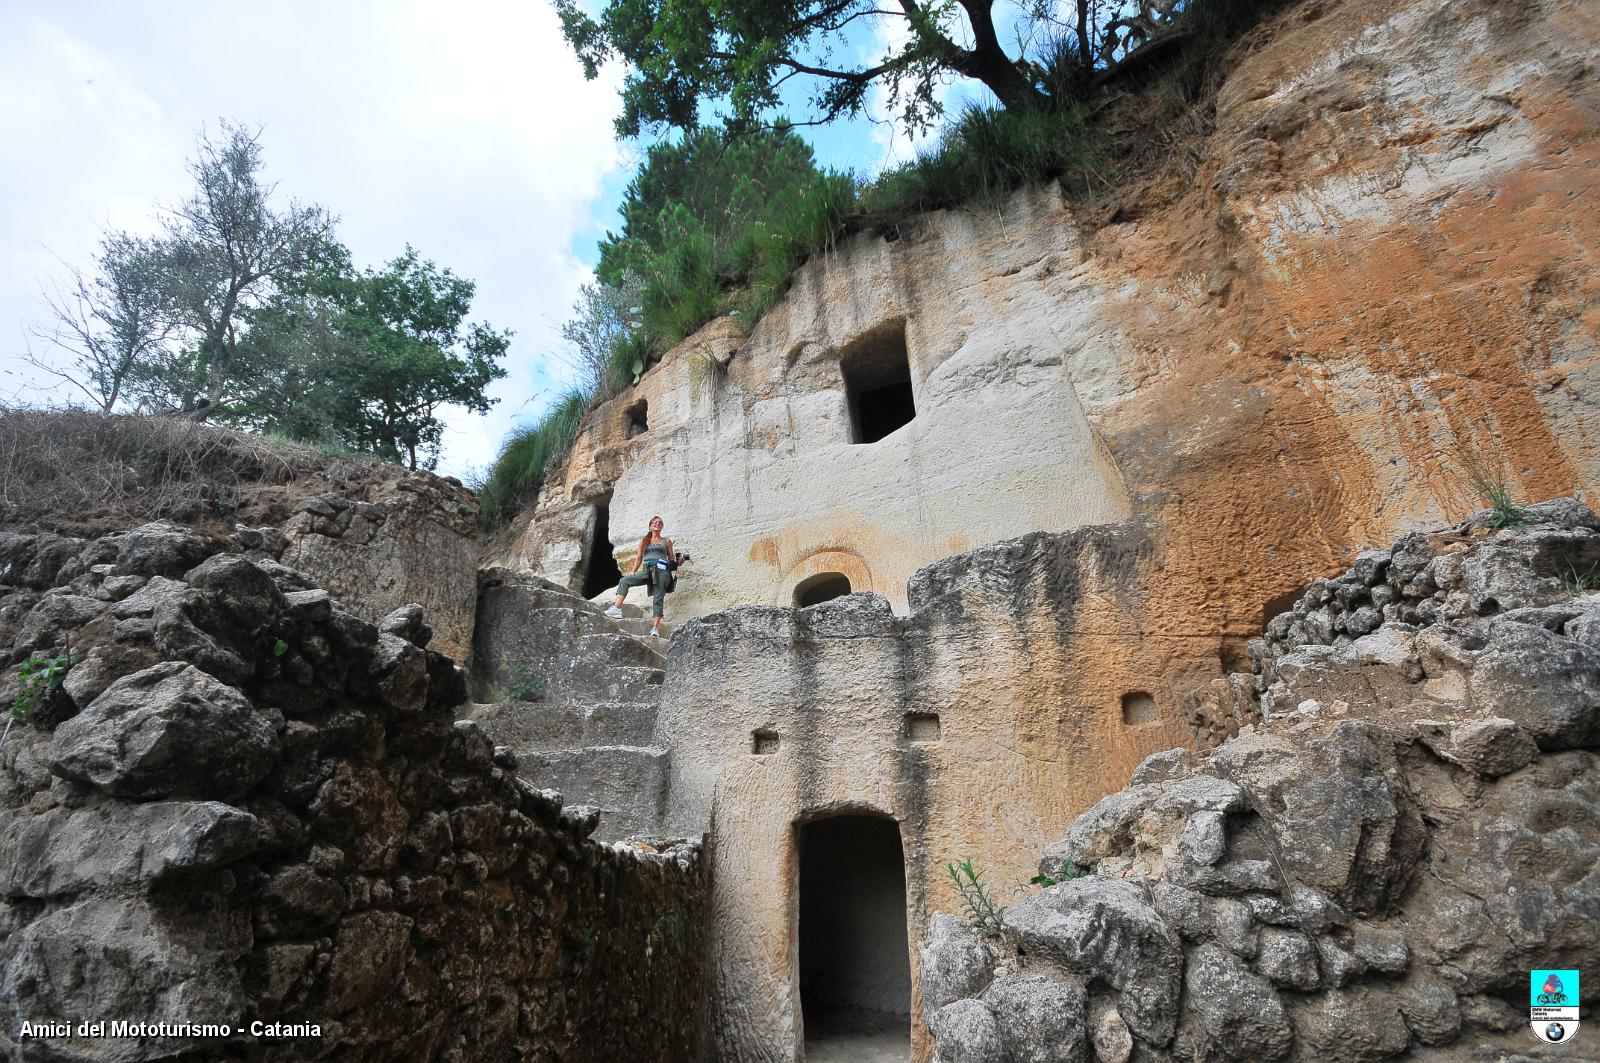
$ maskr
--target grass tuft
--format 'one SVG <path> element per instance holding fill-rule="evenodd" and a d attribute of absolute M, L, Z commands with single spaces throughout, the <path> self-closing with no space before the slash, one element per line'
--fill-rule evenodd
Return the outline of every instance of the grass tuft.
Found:
<path fill-rule="evenodd" d="M 479 495 L 481 517 L 486 527 L 493 529 L 506 525 L 522 510 L 535 501 L 545 482 L 550 467 L 569 453 L 589 403 L 589 396 L 579 389 L 565 395 L 535 423 L 516 428 L 504 443 L 495 462 L 482 481 L 471 485 Z"/>

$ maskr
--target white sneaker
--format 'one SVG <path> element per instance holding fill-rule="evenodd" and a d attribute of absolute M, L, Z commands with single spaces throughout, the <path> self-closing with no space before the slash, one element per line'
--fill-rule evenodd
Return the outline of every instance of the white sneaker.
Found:
<path fill-rule="evenodd" d="M 649 636 L 653 638 L 660 638 L 660 633 L 658 629 L 652 628 L 649 633 Z"/>
<path fill-rule="evenodd" d="M 605 610 L 605 615 L 614 619 L 623 619 L 624 615 L 621 609 L 614 605 L 612 605 Z"/>

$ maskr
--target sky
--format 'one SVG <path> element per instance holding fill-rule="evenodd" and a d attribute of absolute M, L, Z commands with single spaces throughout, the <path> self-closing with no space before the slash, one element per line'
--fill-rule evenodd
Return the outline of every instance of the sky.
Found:
<path fill-rule="evenodd" d="M 155 232 L 161 206 L 178 203 L 191 188 L 185 168 L 199 133 L 225 119 L 261 129 L 266 174 L 284 196 L 320 203 L 339 216 L 338 233 L 359 266 L 379 266 L 411 244 L 424 256 L 478 283 L 472 317 L 515 332 L 489 415 L 449 410 L 440 471 L 464 477 L 488 465 L 514 422 L 534 416 L 573 379 L 557 332 L 594 263 L 596 243 L 615 222 L 620 195 L 640 156 L 640 146 L 614 140 L 619 69 L 586 82 L 549 6 L 539 0 L 384 0 L 209 2 L 198 0 L 73 0 L 3 0 L 0 11 L 0 207 L 0 401 L 65 401 L 68 390 L 40 391 L 43 377 L 20 360 L 34 327 L 49 318 L 41 291 L 73 266 L 88 266 L 100 236 L 110 230 Z M 868 174 L 911 155 L 918 144 L 890 124 L 861 122 L 812 134 L 820 163 Z M 857 47 L 881 50 L 888 39 L 881 33 Z"/>

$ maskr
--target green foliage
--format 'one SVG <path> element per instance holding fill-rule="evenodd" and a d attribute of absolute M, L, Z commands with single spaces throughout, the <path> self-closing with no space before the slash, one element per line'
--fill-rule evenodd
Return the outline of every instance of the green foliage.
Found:
<path fill-rule="evenodd" d="M 597 276 L 602 287 L 620 294 L 630 278 L 640 284 L 638 321 L 626 338 L 614 338 L 612 380 L 631 380 L 639 374 L 632 364 L 671 347 L 718 314 L 731 309 L 752 321 L 780 295 L 793 268 L 808 255 L 832 246 L 855 202 L 850 178 L 817 170 L 810 147 L 791 130 L 754 131 L 696 128 L 677 140 L 653 145 L 624 198 L 622 228 L 602 241 Z"/>
<path fill-rule="evenodd" d="M 944 133 L 935 147 L 908 163 L 886 172 L 874 183 L 861 191 L 861 213 L 869 222 L 890 222 L 917 213 L 969 204 L 993 205 L 1024 185 L 1059 179 L 1067 193 L 1083 193 L 1107 181 L 1102 173 L 1106 151 L 1103 139 L 1087 122 L 1083 107 L 1069 103 L 1055 107 L 1020 113 L 979 106 L 968 107 Z"/>
<path fill-rule="evenodd" d="M 537 700 L 544 685 L 544 680 L 534 674 L 526 663 L 515 663 L 508 668 L 509 681 L 503 693 L 508 700 L 530 702 Z"/>
<path fill-rule="evenodd" d="M 1089 876 L 1093 872 L 1088 868 L 1082 867 L 1064 859 L 1056 876 L 1043 873 L 1033 876 L 1029 881 L 1029 885 L 1037 885 L 1047 888 L 1068 881 Z"/>
<path fill-rule="evenodd" d="M 216 419 L 261 431 L 431 468 L 438 458 L 444 426 L 436 411 L 449 403 L 478 413 L 489 409 L 486 386 L 506 373 L 500 365 L 511 335 L 467 320 L 475 284 L 422 258 L 409 247 L 381 270 L 354 271 L 342 260 L 302 279 L 301 286 L 248 315 L 249 331 L 240 346 L 239 362 L 247 371 L 233 398 L 217 411 Z"/>
<path fill-rule="evenodd" d="M 1569 560 L 1565 564 L 1564 570 L 1557 575 L 1567 593 L 1575 597 L 1580 596 L 1600 587 L 1600 562 L 1593 564 L 1586 570 L 1580 570 L 1577 564 Z"/>
<path fill-rule="evenodd" d="M 280 637 L 274 640 L 273 651 L 274 657 L 280 657 L 286 654 L 289 649 L 289 643 Z"/>
<path fill-rule="evenodd" d="M 767 121 L 780 108 L 780 89 L 789 82 L 805 95 L 804 109 L 813 123 L 863 114 L 874 82 L 885 85 L 891 113 L 913 129 L 927 128 L 940 114 L 935 88 L 950 73 L 980 79 L 1007 107 L 1026 108 L 1044 100 L 1043 92 L 1018 61 L 1001 46 L 990 3 L 879 4 L 871 0 L 746 0 L 735 5 L 704 0 L 607 0 L 593 18 L 573 0 L 555 0 L 565 35 L 592 79 L 609 59 L 620 56 L 628 65 L 617 128 L 623 137 L 662 127 L 691 128 L 709 112 L 752 126 Z M 1053 7 L 1027 0 L 1011 0 L 1002 6 L 1016 11 L 1021 38 L 1052 19 Z M 882 56 L 870 58 L 858 45 L 862 38 L 893 41 Z"/>
<path fill-rule="evenodd" d="M 494 464 L 484 478 L 473 485 L 479 496 L 481 513 L 486 526 L 493 528 L 505 525 L 523 508 L 535 500 L 543 484 L 549 466 L 569 453 L 590 398 L 582 390 L 573 390 L 561 398 L 534 424 L 517 427 L 506 440 Z"/>
<path fill-rule="evenodd" d="M 115 232 L 104 237 L 93 276 L 75 274 L 69 290 L 50 299 L 56 326 L 34 332 L 72 360 L 49 370 L 78 387 L 106 412 L 131 406 L 143 412 L 181 412 L 299 441 L 431 467 L 438 455 L 443 428 L 436 411 L 447 403 L 484 413 L 492 402 L 485 388 L 500 376 L 510 334 L 467 320 L 476 285 L 422 258 L 411 248 L 380 270 L 357 271 L 334 234 L 334 217 L 319 206 L 279 201 L 263 175 L 262 148 L 256 133 L 224 123 L 218 140 L 203 135 L 190 169 L 196 187 L 190 197 L 165 215 L 162 234 L 149 240 Z"/>
<path fill-rule="evenodd" d="M 1494 528 L 1520 528 L 1529 523 L 1531 516 L 1525 508 L 1515 501 L 1510 489 L 1503 462 L 1474 447 L 1467 446 L 1460 449 L 1452 462 L 1440 463 L 1443 469 L 1490 507 L 1489 525 Z"/>
<path fill-rule="evenodd" d="M 976 931 L 990 937 L 998 937 L 1002 929 L 1002 918 L 1006 909 L 996 902 L 982 878 L 982 872 L 975 867 L 969 858 L 958 863 L 946 864 L 946 871 L 958 891 L 968 920 Z"/>
<path fill-rule="evenodd" d="M 69 652 L 54 656 L 32 656 L 20 663 L 18 667 L 19 685 L 10 707 L 10 714 L 15 720 L 26 722 L 34 712 L 44 706 L 53 691 L 61 686 L 70 668 L 81 659 Z"/>
<path fill-rule="evenodd" d="M 650 355 L 647 338 L 643 336 L 640 317 L 644 283 L 640 275 L 629 269 L 622 269 L 612 284 L 599 282 L 582 286 L 573 307 L 573 316 L 560 328 L 573 356 L 573 366 L 580 374 L 580 389 L 594 396 L 605 397 L 622 388 L 643 372 Z"/>

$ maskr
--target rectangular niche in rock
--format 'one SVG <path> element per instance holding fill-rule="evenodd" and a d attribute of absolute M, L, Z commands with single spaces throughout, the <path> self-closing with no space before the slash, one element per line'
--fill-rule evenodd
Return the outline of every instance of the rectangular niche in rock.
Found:
<path fill-rule="evenodd" d="M 904 716 L 907 736 L 913 743 L 938 742 L 942 734 L 939 715 L 934 713 L 912 712 Z"/>
<path fill-rule="evenodd" d="M 648 404 L 647 400 L 642 399 L 627 408 L 626 413 L 628 419 L 627 436 L 631 438 L 645 434 L 649 431 L 648 420 Z"/>
<path fill-rule="evenodd" d="M 752 753 L 759 755 L 770 755 L 776 753 L 780 746 L 780 737 L 776 732 L 764 728 L 755 730 L 752 734 Z"/>
<path fill-rule="evenodd" d="M 1155 723 L 1159 719 L 1155 700 L 1152 695 L 1146 692 L 1135 691 L 1124 694 L 1121 700 L 1123 721 L 1125 725 L 1135 726 Z"/>
<path fill-rule="evenodd" d="M 905 319 L 898 319 L 872 329 L 849 345 L 841 355 L 840 365 L 845 384 L 850 418 L 850 441 L 855 444 L 871 444 L 885 438 L 913 420 L 916 414 L 905 332 Z"/>

